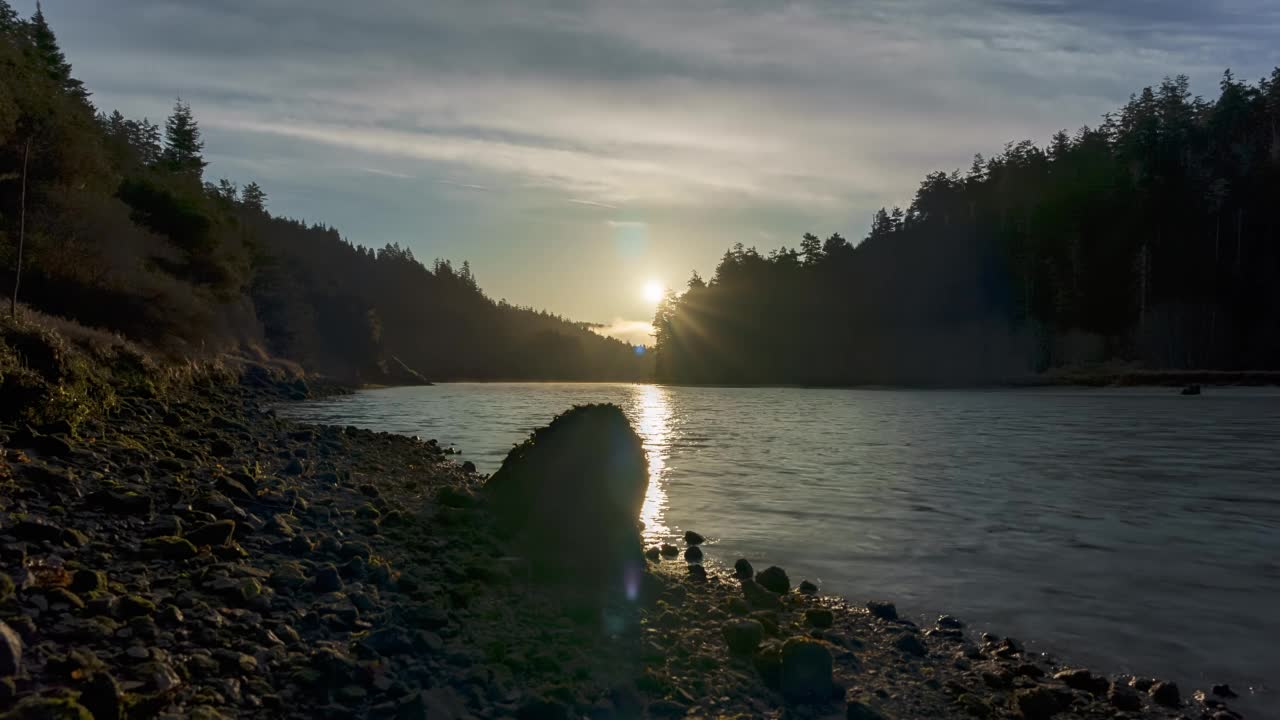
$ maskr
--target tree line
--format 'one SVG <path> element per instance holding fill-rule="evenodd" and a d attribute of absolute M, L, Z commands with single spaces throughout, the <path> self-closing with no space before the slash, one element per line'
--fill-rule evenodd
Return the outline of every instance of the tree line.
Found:
<path fill-rule="evenodd" d="M 1142 90 L 1097 126 L 1056 133 L 1045 147 L 1028 141 L 1007 144 L 993 159 L 976 156 L 968 172 L 933 172 L 924 179 L 908 207 L 876 212 L 869 234 L 855 245 L 837 234 L 824 240 L 806 234 L 797 248 L 783 247 L 765 254 L 739 244 L 725 253 L 709 282 L 694 274 L 683 293 L 669 295 L 655 314 L 657 378 L 664 381 L 727 383 L 965 383 L 998 381 L 1057 368 L 1117 361 L 1149 369 L 1262 370 L 1280 366 L 1280 74 L 1280 69 L 1254 84 L 1224 74 L 1216 99 L 1194 97 L 1183 75 Z"/>
<path fill-rule="evenodd" d="M 100 111 L 72 69 L 39 7 L 31 18 L 20 17 L 5 0 L 0 0 L 0 281 L 9 289 L 21 280 L 21 300 L 32 307 L 129 337 L 176 356 L 225 352 L 255 352 L 292 359 L 313 370 L 354 381 L 383 382 L 416 379 L 639 379 L 649 374 L 645 359 L 630 345 L 592 333 L 586 325 L 486 297 L 466 261 L 458 268 L 445 259 L 426 265 L 398 243 L 375 249 L 347 241 L 332 227 L 271 215 L 262 186 L 205 179 L 204 147 L 197 118 L 189 105 L 179 100 L 162 124 Z M 23 246 L 23 268 L 18 278 L 19 240 Z"/>

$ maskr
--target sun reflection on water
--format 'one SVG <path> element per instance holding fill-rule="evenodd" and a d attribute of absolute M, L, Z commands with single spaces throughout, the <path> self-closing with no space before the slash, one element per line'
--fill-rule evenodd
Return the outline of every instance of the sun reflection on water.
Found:
<path fill-rule="evenodd" d="M 670 529 L 663 523 L 667 502 L 667 496 L 665 487 L 666 465 L 672 433 L 671 414 L 668 388 L 652 385 L 636 385 L 633 390 L 632 405 L 633 418 L 644 444 L 649 466 L 649 483 L 640 518 L 645 524 L 644 536 L 647 542 L 663 539 L 670 534 Z"/>

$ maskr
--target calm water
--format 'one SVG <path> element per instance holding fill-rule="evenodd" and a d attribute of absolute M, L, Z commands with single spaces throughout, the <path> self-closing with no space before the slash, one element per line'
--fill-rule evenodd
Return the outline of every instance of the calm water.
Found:
<path fill-rule="evenodd" d="M 653 475 L 643 515 L 654 540 L 695 528 L 712 539 L 710 557 L 722 562 L 745 556 L 759 567 L 778 563 L 797 581 L 805 577 L 851 599 L 887 598 L 918 619 L 949 611 L 976 628 L 1021 638 L 1031 647 L 1103 670 L 1137 672 L 1176 679 L 1185 691 L 1226 681 L 1247 697 L 1236 705 L 1250 717 L 1280 717 L 1280 619 L 1280 392 L 1262 390 L 1209 390 L 1205 397 L 1184 398 L 1169 390 L 968 391 L 688 388 L 618 384 L 454 384 L 372 391 L 288 408 L 287 412 L 305 419 L 417 435 L 457 447 L 484 472 L 494 471 L 512 445 L 574 403 L 609 401 L 622 405 L 645 441 Z"/>

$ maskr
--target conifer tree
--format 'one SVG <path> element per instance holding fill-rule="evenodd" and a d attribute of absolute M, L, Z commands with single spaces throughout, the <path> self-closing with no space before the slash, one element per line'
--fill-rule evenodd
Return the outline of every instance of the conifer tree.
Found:
<path fill-rule="evenodd" d="M 179 99 L 174 106 L 173 112 L 166 121 L 163 159 L 171 171 L 178 174 L 189 175 L 199 180 L 207 163 L 202 158 L 203 143 L 198 125 L 191 110 L 190 105 Z"/>

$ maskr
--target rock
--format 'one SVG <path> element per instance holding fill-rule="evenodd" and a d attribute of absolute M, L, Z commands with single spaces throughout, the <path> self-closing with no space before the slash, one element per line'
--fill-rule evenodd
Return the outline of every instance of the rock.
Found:
<path fill-rule="evenodd" d="M 95 720 L 93 716 L 83 705 L 67 697 L 45 697 L 33 695 L 23 699 L 7 713 L 3 715 L 3 720 Z"/>
<path fill-rule="evenodd" d="M 60 610 L 83 609 L 85 605 L 84 601 L 76 594 L 62 587 L 47 588 L 44 592 L 44 596 L 51 610 Z"/>
<path fill-rule="evenodd" d="M 150 692 L 162 694 L 170 692 L 180 687 L 183 681 L 171 666 L 163 662 L 147 662 L 138 666 L 133 672 L 143 683 L 145 688 Z"/>
<path fill-rule="evenodd" d="M 465 509 L 473 507 L 478 503 L 476 496 L 467 490 L 456 488 L 452 486 L 445 486 L 436 493 L 436 501 L 443 506 L 458 509 Z"/>
<path fill-rule="evenodd" d="M 1162 681 L 1157 681 L 1150 687 L 1149 694 L 1153 702 L 1157 704 L 1169 707 L 1178 707 L 1181 703 L 1179 688 L 1175 683 Z"/>
<path fill-rule="evenodd" d="M 705 541 L 704 536 L 692 530 L 687 530 L 684 535 L 684 539 L 687 545 L 692 546 L 702 545 Z"/>
<path fill-rule="evenodd" d="M 688 567 L 688 572 L 691 579 L 698 581 L 706 581 L 708 577 L 705 567 L 699 564 L 690 564 Z"/>
<path fill-rule="evenodd" d="M 1120 710 L 1128 712 L 1140 710 L 1142 706 L 1141 698 L 1131 689 L 1115 683 L 1112 683 L 1107 693 L 1107 700 L 1110 705 Z"/>
<path fill-rule="evenodd" d="M 209 454 L 214 457 L 219 458 L 226 458 L 235 455 L 235 448 L 228 442 L 224 439 L 218 437 L 209 444 Z"/>
<path fill-rule="evenodd" d="M 23 643 L 18 634 L 6 622 L 0 621 L 0 678 L 16 675 L 21 667 L 23 650 Z"/>
<path fill-rule="evenodd" d="M 648 548 L 645 552 L 645 557 L 651 561 L 658 562 L 661 557 L 661 551 L 659 547 L 655 546 Z"/>
<path fill-rule="evenodd" d="M 696 546 L 691 546 L 686 549 L 684 555 L 685 559 L 689 562 L 701 562 L 703 558 L 703 554 L 700 548 Z"/>
<path fill-rule="evenodd" d="M 753 568 L 750 562 L 744 558 L 740 558 L 734 563 L 735 577 L 742 579 L 748 579 L 753 577 Z"/>
<path fill-rule="evenodd" d="M 120 618 L 125 619 L 130 619 L 136 617 L 150 616 L 156 612 L 156 607 L 154 603 L 138 595 L 128 595 L 120 600 L 117 606 L 117 613 Z"/>
<path fill-rule="evenodd" d="M 922 640 L 913 633 L 909 632 L 900 634 L 893 644 L 895 648 L 909 655 L 920 657 L 926 656 L 928 652 L 926 647 Z"/>
<path fill-rule="evenodd" d="M 755 580 L 759 585 L 772 592 L 782 594 L 789 592 L 790 588 L 790 582 L 785 572 L 780 568 L 776 566 L 770 566 L 770 567 L 756 574 Z"/>
<path fill-rule="evenodd" d="M 854 701 L 849 701 L 846 706 L 846 720 L 884 720 L 883 716 L 864 704 Z"/>
<path fill-rule="evenodd" d="M 818 587 L 813 583 L 807 580 L 803 580 L 798 587 L 799 592 L 806 595 L 815 595 L 818 591 Z"/>
<path fill-rule="evenodd" d="M 763 640 L 764 636 L 764 627 L 759 621 L 750 619 L 731 622 L 725 626 L 722 632 L 731 652 L 739 654 L 749 654 L 754 652 Z"/>
<path fill-rule="evenodd" d="M 111 675 L 105 672 L 95 672 L 82 685 L 79 701 L 92 715 L 95 720 L 122 720 L 125 711 L 122 691 L 119 685 Z"/>
<path fill-rule="evenodd" d="M 462 470 L 467 473 L 475 473 L 477 469 L 475 464 L 471 461 L 465 461 L 462 465 Z"/>
<path fill-rule="evenodd" d="M 1059 680 L 1071 688 L 1089 692 L 1095 695 L 1103 695 L 1108 691 L 1110 684 L 1106 678 L 1093 676 L 1090 670 L 1084 669 L 1067 669 L 1054 674 L 1054 679 Z"/>
<path fill-rule="evenodd" d="M 888 621 L 898 621 L 898 615 L 896 607 L 893 603 L 876 601 L 868 601 L 866 607 L 872 616 Z"/>
<path fill-rule="evenodd" d="M 801 703 L 808 702 L 826 702 L 831 699 L 833 692 L 833 658 L 826 646 L 819 642 L 807 639 L 793 638 L 782 645 L 780 675 L 780 690 L 789 702 Z"/>
<path fill-rule="evenodd" d="M 615 587 L 626 574 L 634 571 L 643 546 L 637 522 L 649 481 L 648 465 L 641 438 L 635 433 L 621 409 L 614 405 L 586 405 L 573 408 L 534 433 L 530 439 L 513 449 L 484 487 L 498 531 L 528 556 L 535 571 Z M 575 552 L 563 551 L 573 545 Z"/>
<path fill-rule="evenodd" d="M 5 570 L 0 570 L 0 604 L 6 601 L 15 593 L 15 586 L 12 579 Z"/>
<path fill-rule="evenodd" d="M 822 629 L 829 628 L 833 625 L 834 619 L 834 614 L 830 609 L 822 608 L 812 608 L 805 611 L 805 619 L 807 624 L 813 627 Z"/>
<path fill-rule="evenodd" d="M 947 615 L 940 615 L 936 622 L 936 627 L 942 629 L 962 629 L 964 626 L 962 622 L 953 616 Z"/>
<path fill-rule="evenodd" d="M 1046 720 L 1061 711 L 1061 705 L 1056 695 L 1045 687 L 1035 687 L 1035 688 L 1015 690 L 1010 702 L 1011 707 L 1018 716 L 1028 720 Z"/>
<path fill-rule="evenodd" d="M 226 546 L 230 544 L 236 531 L 236 524 L 234 520 L 224 519 L 202 525 L 187 533 L 184 539 L 196 546 Z"/>
<path fill-rule="evenodd" d="M 344 584 L 336 567 L 330 564 L 317 568 L 312 579 L 312 587 L 316 592 L 323 593 L 336 592 L 342 590 Z"/>
<path fill-rule="evenodd" d="M 132 492 L 124 492 L 104 489 L 95 492 L 86 497 L 86 504 L 92 508 L 109 513 L 121 515 L 149 516 L 153 513 L 154 502 L 151 496 Z"/>
<path fill-rule="evenodd" d="M 167 560 L 185 560 L 196 556 L 198 551 L 195 545 L 187 539 L 170 536 L 163 536 L 143 540 L 142 549 L 151 556 Z"/>
<path fill-rule="evenodd" d="M 40 520 L 21 520 L 8 531 L 20 540 L 30 542 L 43 542 L 56 543 L 60 541 L 62 536 L 62 527 Z"/>
<path fill-rule="evenodd" d="M 781 603 L 779 595 L 763 588 L 754 581 L 749 579 L 742 579 L 741 583 L 745 599 L 752 606 L 756 608 L 767 609 L 772 609 L 780 607 Z"/>
<path fill-rule="evenodd" d="M 1212 695 L 1225 698 L 1236 698 L 1239 696 L 1226 684 L 1216 684 L 1212 686 L 1211 691 Z"/>
<path fill-rule="evenodd" d="M 679 556 L 680 551 L 677 546 L 667 543 L 663 543 L 660 547 L 660 554 L 664 557 L 674 558 Z"/>
<path fill-rule="evenodd" d="M 362 645 L 380 655 L 387 656 L 395 656 L 407 654 L 413 651 L 414 647 L 413 641 L 407 633 L 397 628 L 389 627 L 373 632 L 362 641 Z"/>

